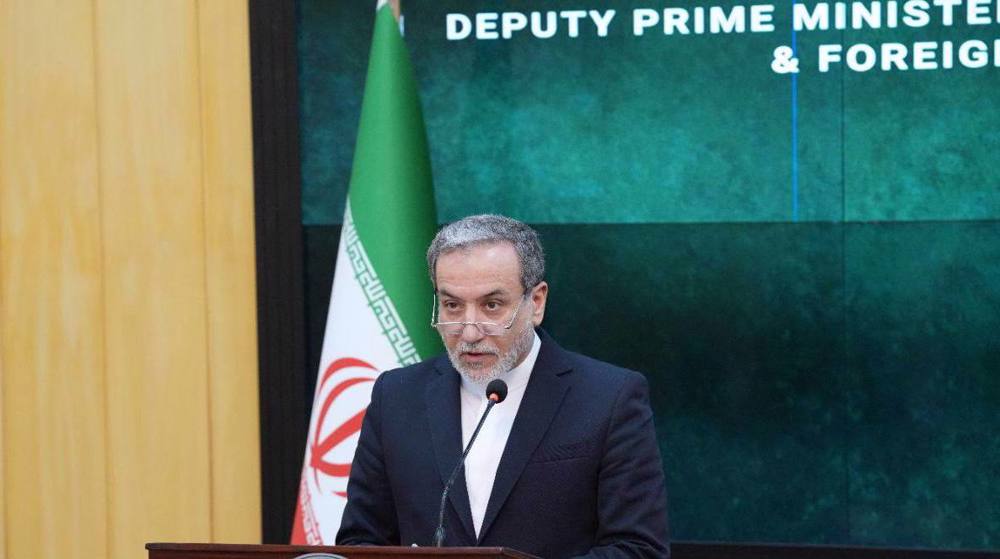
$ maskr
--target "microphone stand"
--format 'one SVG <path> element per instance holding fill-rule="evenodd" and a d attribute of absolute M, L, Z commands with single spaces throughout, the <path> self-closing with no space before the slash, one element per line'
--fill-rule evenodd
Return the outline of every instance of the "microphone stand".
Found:
<path fill-rule="evenodd" d="M 464 465 L 464 461 L 470 450 L 491 408 L 499 402 L 491 397 L 488 404 L 467 445 L 460 460 L 454 469 L 446 483 L 441 499 L 439 513 L 439 522 L 434 535 L 434 543 L 435 547 L 442 547 L 443 541 L 445 536 L 444 523 L 444 514 L 446 501 L 450 488 L 453 484 L 458 473 Z"/>

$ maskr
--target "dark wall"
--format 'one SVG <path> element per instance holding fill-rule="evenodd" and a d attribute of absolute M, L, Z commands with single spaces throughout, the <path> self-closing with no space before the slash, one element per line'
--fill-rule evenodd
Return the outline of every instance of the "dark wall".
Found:
<path fill-rule="evenodd" d="M 670 494 L 672 532 L 677 539 L 705 541 L 756 541 L 984 549 L 995 548 L 1000 516 L 1000 489 L 994 473 L 1000 465 L 1000 441 L 997 316 L 1000 270 L 1000 224 L 976 222 L 944 224 L 538 225 L 549 256 L 550 301 L 544 326 L 566 347 L 645 372 L 649 377 Z M 317 367 L 339 227 L 310 225 L 306 230 L 310 365 Z"/>
<path fill-rule="evenodd" d="M 294 3 L 252 0 L 248 3 L 251 51 L 257 300 L 261 484 L 262 538 L 264 543 L 288 543 L 304 453 L 312 391 L 306 389 L 307 378 L 315 377 L 306 369 L 305 305 L 303 281 L 298 109 L 295 39 L 295 7 Z"/>
<path fill-rule="evenodd" d="M 612 37 L 631 58 L 614 58 L 590 41 L 541 49 L 538 44 L 450 45 L 447 53 L 434 33 L 442 10 L 473 11 L 462 4 L 411 3 L 407 37 L 421 82 L 442 221 L 479 211 L 504 211 L 537 224 L 549 253 L 552 297 L 545 325 L 565 346 L 645 372 L 650 379 L 669 487 L 673 536 L 680 540 L 797 542 L 983 549 L 1000 548 L 1000 413 L 1000 173 L 990 162 L 1000 145 L 996 70 L 915 76 L 832 74 L 799 76 L 794 89 L 755 71 L 731 71 L 770 43 L 687 41 L 687 57 L 703 63 L 705 72 L 682 72 L 666 63 L 680 44 L 636 43 Z M 262 415 L 265 506 L 265 540 L 282 541 L 292 501 L 325 318 L 372 22 L 370 5 L 305 0 L 298 2 L 297 29 L 285 19 L 260 19 L 254 32 L 256 45 L 263 26 L 296 46 L 298 114 L 302 147 L 302 226 L 281 246 L 259 229 L 259 250 L 305 255 L 299 283 L 276 280 L 262 286 L 262 382 L 284 386 L 303 407 L 292 421 L 262 389 Z M 255 164 L 281 173 L 256 175 L 276 192 L 299 182 L 298 167 L 283 161 L 293 140 L 274 140 L 285 156 L 260 151 L 270 134 L 259 78 L 277 71 L 255 63 Z M 645 113 L 623 106 L 630 94 L 644 96 Z M 266 352 L 292 351 L 282 366 Z M 258 199 L 258 213 L 274 214 L 266 199 Z M 642 130 L 623 140 L 630 122 Z M 524 75 L 550 73 L 548 83 Z"/>

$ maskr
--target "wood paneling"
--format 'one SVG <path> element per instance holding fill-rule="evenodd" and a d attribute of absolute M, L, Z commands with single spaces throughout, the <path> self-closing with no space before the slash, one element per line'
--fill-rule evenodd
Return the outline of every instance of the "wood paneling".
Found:
<path fill-rule="evenodd" d="M 95 85 L 92 6 L 89 0 L 5 0 L 0 7 L 0 172 L 0 328 L 3 365 L 4 492 L 6 555 L 10 557 L 106 557 L 106 465 L 104 415 L 102 276 Z"/>
<path fill-rule="evenodd" d="M 6 541 L 6 506 L 5 489 L 6 477 L 5 473 L 4 430 L 6 423 L 3 419 L 4 415 L 4 392 L 3 388 L 4 382 L 4 367 L 3 336 L 0 332 L 0 556 L 6 557 L 7 544 Z M 0 282 L 3 279 L 2 268 L 0 268 Z M 0 320 L 2 317 L 2 303 L 0 303 Z M 2 296 L 0 296 L 0 301 L 2 301 Z"/>
<path fill-rule="evenodd" d="M 250 103 L 248 15 L 246 0 L 217 0 L 199 3 L 199 29 L 205 206 L 208 315 L 208 353 L 211 402 L 212 480 L 212 541 L 260 541 L 260 482 L 257 373 L 256 310 L 250 302 L 256 298 L 254 258 L 253 181 Z"/>
<path fill-rule="evenodd" d="M 260 541 L 260 503 L 249 61 L 246 4 L 240 0 L 136 2 L 132 0 L 0 0 L 0 443 L 0 557 L 143 557 L 145 541 Z"/>
<path fill-rule="evenodd" d="M 97 16 L 100 135 L 106 311 L 110 518 L 110 553 L 123 558 L 150 540 L 204 541 L 211 537 L 206 284 L 197 15 L 194 2 L 136 2 L 132 0 L 97 0 Z"/>

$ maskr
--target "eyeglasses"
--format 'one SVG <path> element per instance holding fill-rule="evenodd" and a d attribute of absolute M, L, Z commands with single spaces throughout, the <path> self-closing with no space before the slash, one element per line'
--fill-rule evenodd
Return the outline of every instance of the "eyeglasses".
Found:
<path fill-rule="evenodd" d="M 520 309 L 524 302 L 529 299 L 530 290 L 524 294 L 516 307 L 511 317 L 505 325 L 493 322 L 479 321 L 446 321 L 442 322 L 437 320 L 438 301 L 435 293 L 433 302 L 431 322 L 431 326 L 435 328 L 444 335 L 453 336 L 458 336 L 462 334 L 466 326 L 472 326 L 478 329 L 480 333 L 486 336 L 500 336 L 505 335 L 509 332 L 513 325 Z"/>

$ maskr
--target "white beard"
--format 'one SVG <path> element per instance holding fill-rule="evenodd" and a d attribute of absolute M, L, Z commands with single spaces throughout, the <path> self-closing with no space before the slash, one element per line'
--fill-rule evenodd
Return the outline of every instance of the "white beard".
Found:
<path fill-rule="evenodd" d="M 452 364 L 464 377 L 475 384 L 484 386 L 514 368 L 520 359 L 530 351 L 534 340 L 534 329 L 526 326 L 506 353 L 501 354 L 496 347 L 488 343 L 489 336 L 477 343 L 473 344 L 461 341 L 447 351 Z M 468 366 L 461 361 L 461 355 L 465 352 L 470 352 L 490 354 L 499 357 L 492 367 L 487 368 L 476 365 Z"/>

